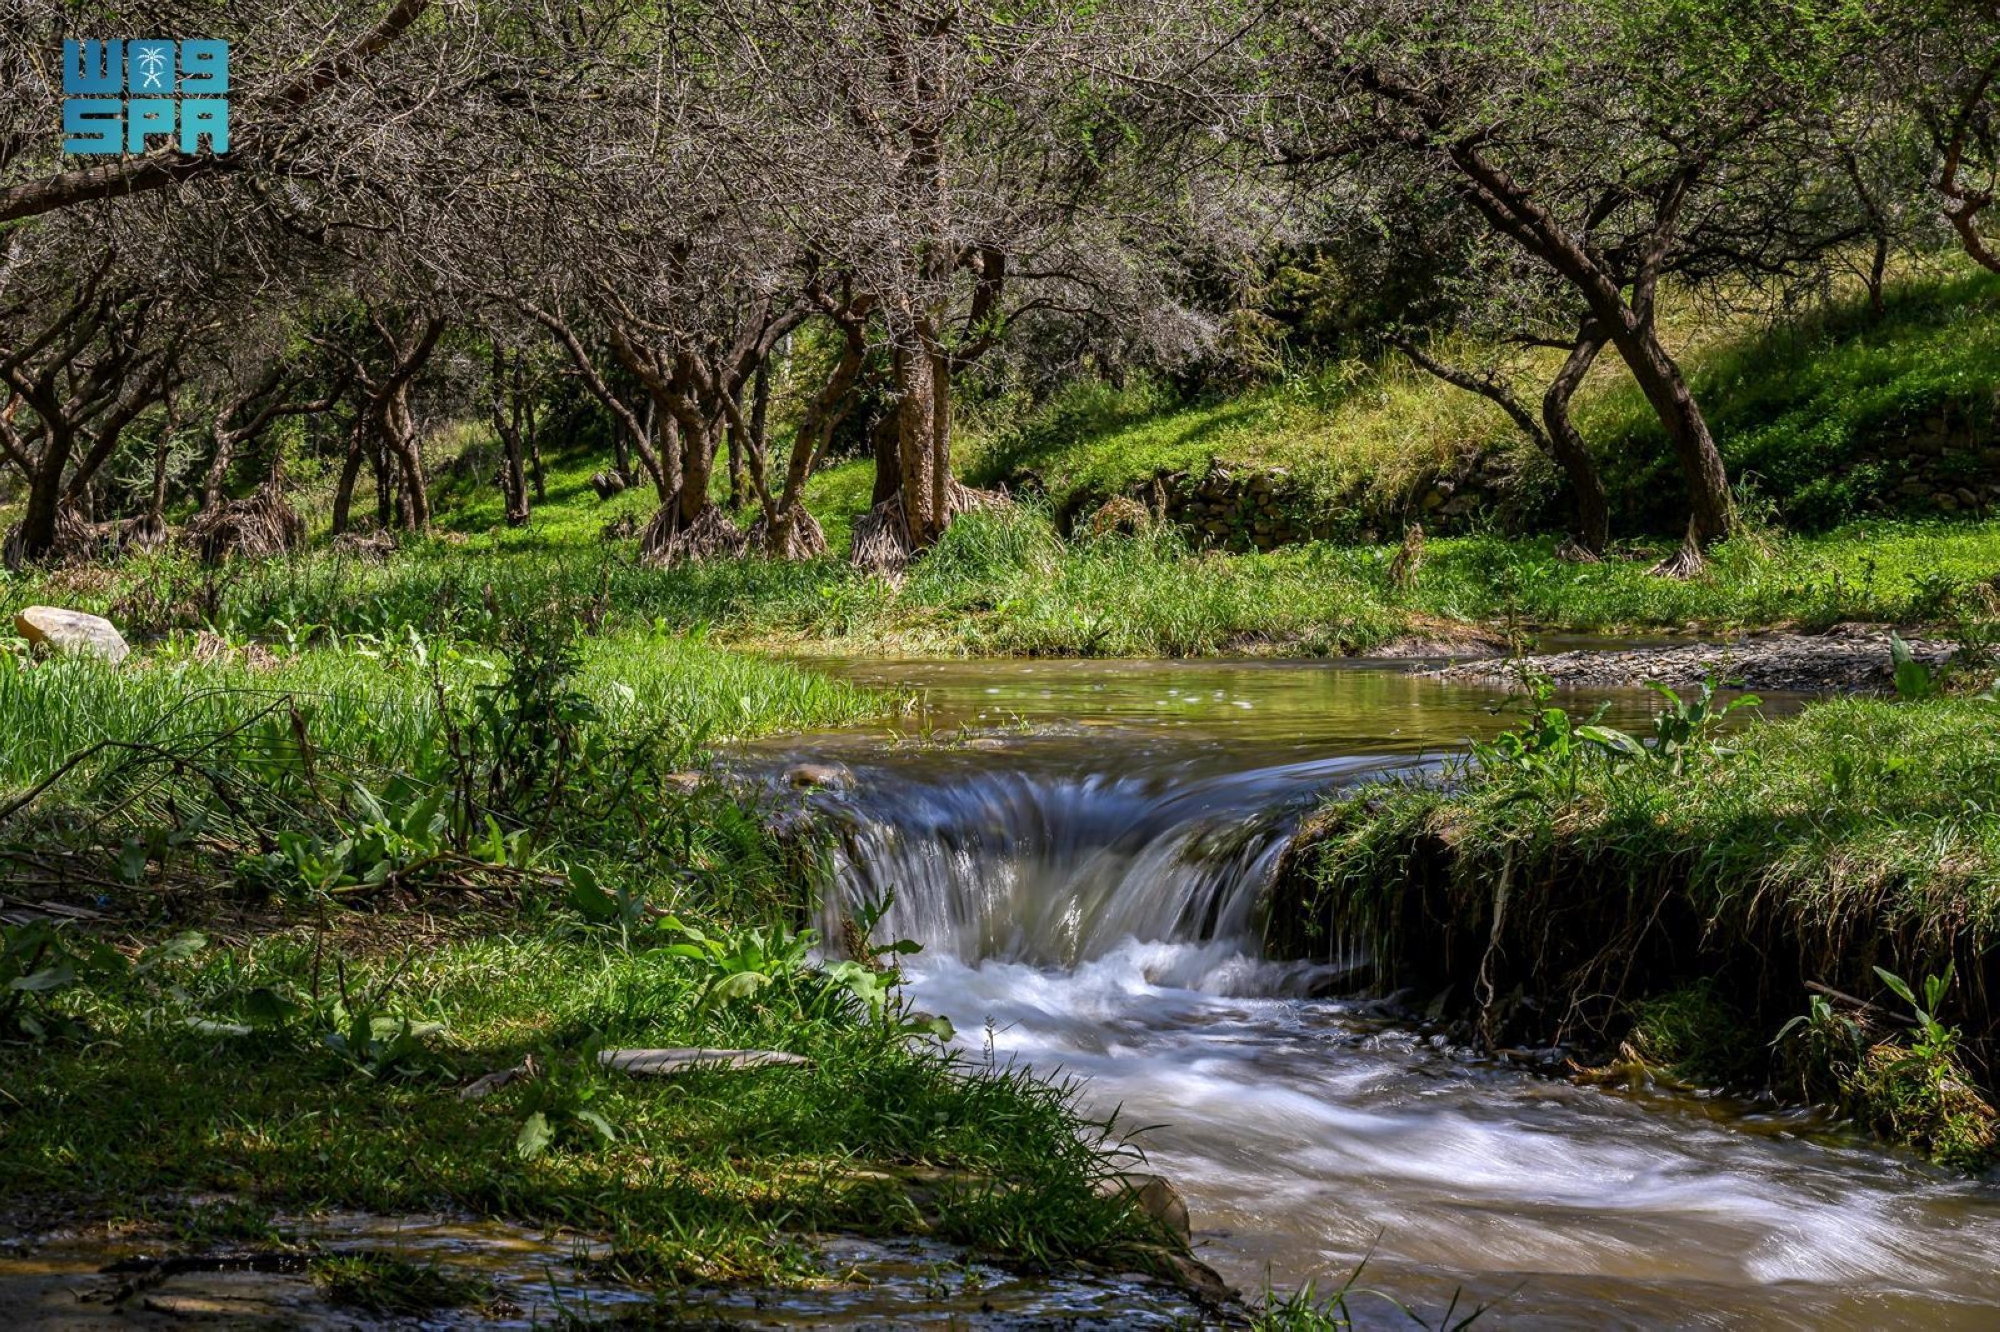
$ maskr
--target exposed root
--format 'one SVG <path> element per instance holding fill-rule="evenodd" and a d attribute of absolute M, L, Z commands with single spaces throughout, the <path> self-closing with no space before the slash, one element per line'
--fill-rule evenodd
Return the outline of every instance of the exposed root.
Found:
<path fill-rule="evenodd" d="M 813 516 L 802 506 L 795 504 L 779 516 L 780 529 L 775 542 L 771 540 L 767 519 L 760 517 L 748 531 L 745 555 L 764 554 L 776 559 L 805 560 L 826 553 L 827 543 L 823 529 Z"/>
<path fill-rule="evenodd" d="M 1596 564 L 1601 562 L 1601 557 L 1596 553 L 1591 551 L 1575 538 L 1571 537 L 1566 539 L 1556 547 L 1554 554 L 1557 559 L 1566 562 L 1585 564 Z"/>
<path fill-rule="evenodd" d="M 1699 545 L 1691 539 L 1684 542 L 1674 555 L 1652 566 L 1647 572 L 1652 576 L 1684 580 L 1698 576 L 1706 566 L 1706 559 Z"/>
<path fill-rule="evenodd" d="M 854 520 L 851 560 L 854 564 L 877 574 L 894 578 L 906 568 L 914 553 L 908 534 L 901 490 Z M 1011 502 L 1006 492 L 977 490 L 952 480 L 947 493 L 947 516 L 952 517 L 975 510 L 1005 506 Z"/>
<path fill-rule="evenodd" d="M 186 527 L 183 540 L 195 549 L 204 563 L 215 564 L 233 556 L 264 558 L 300 549 L 306 542 L 306 524 L 286 500 L 278 484 L 267 481 L 248 497 L 229 501 L 196 514 Z"/>
<path fill-rule="evenodd" d="M 677 505 L 669 503 L 659 510 L 640 533 L 639 543 L 641 563 L 664 568 L 680 563 L 741 554 L 746 544 L 746 536 L 720 509 L 712 505 L 706 507 L 690 522 L 681 526 Z"/>

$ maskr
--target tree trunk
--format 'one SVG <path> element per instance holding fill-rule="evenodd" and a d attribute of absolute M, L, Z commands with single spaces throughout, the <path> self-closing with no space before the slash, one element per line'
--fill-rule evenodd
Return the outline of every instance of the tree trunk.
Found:
<path fill-rule="evenodd" d="M 370 436 L 369 459 L 375 479 L 378 530 L 387 530 L 396 525 L 396 515 L 398 510 L 396 482 L 391 467 L 388 450 L 379 437 Z"/>
<path fill-rule="evenodd" d="M 1577 510 L 1576 544 L 1590 556 L 1601 556 L 1609 542 L 1609 511 L 1605 484 L 1587 445 L 1570 416 L 1569 403 L 1604 344 L 1604 338 L 1593 329 L 1585 329 L 1543 397 L 1543 421 L 1551 451 L 1576 494 Z"/>
<path fill-rule="evenodd" d="M 728 506 L 733 510 L 740 509 L 747 500 L 744 466 L 744 454 L 745 444 L 740 431 L 732 425 L 727 430 Z"/>
<path fill-rule="evenodd" d="M 865 346 L 859 336 L 851 333 L 840 357 L 818 394 L 807 404 L 794 436 L 781 495 L 765 527 L 766 551 L 775 557 L 791 553 L 803 489 L 817 460 L 852 404 L 852 390 L 865 364 Z M 760 368 L 752 424 L 753 434 L 763 431 L 769 386 Z M 819 554 L 817 548 L 799 553 Z"/>
<path fill-rule="evenodd" d="M 899 450 L 900 424 L 900 411 L 883 415 L 870 430 L 870 438 L 875 464 L 873 489 L 871 495 L 871 507 L 885 503 L 901 489 L 901 470 Z"/>
<path fill-rule="evenodd" d="M 1707 546 L 1733 532 L 1736 517 L 1725 468 L 1702 413 L 1679 368 L 1659 340 L 1650 318 L 1621 322 L 1612 339 L 1669 436 L 1688 487 L 1690 520 L 1680 553 L 1657 568 L 1662 574 L 1685 575 L 1700 569 Z"/>
<path fill-rule="evenodd" d="M 228 470 L 232 464 L 237 440 L 236 434 L 218 420 L 212 431 L 214 451 L 204 478 L 202 509 L 206 511 L 218 508 L 222 502 L 222 493 Z"/>
<path fill-rule="evenodd" d="M 353 493 L 364 457 L 365 429 L 365 418 L 358 418 L 350 432 L 348 447 L 334 495 L 330 534 L 338 536 L 348 532 Z"/>
<path fill-rule="evenodd" d="M 526 436 L 536 503 L 547 503 L 547 490 L 541 450 L 539 446 L 539 421 L 533 400 L 526 407 Z"/>
<path fill-rule="evenodd" d="M 406 380 L 391 390 L 378 403 L 377 424 L 382 444 L 397 466 L 402 498 L 402 525 L 407 531 L 422 532 L 429 528 L 430 512 L 417 427 L 409 402 Z"/>
<path fill-rule="evenodd" d="M 55 548 L 57 525 L 63 495 L 62 472 L 70 447 L 67 440 L 59 441 L 52 431 L 40 468 L 30 476 L 30 488 L 19 531 L 19 550 L 22 560 L 32 562 L 47 558 Z"/>
<path fill-rule="evenodd" d="M 681 475 L 676 504 L 681 528 L 689 527 L 712 503 L 709 492 L 714 462 L 720 443 L 721 422 L 710 420 L 700 423 L 698 432 L 689 437 L 681 461 Z"/>
<path fill-rule="evenodd" d="M 936 502 L 935 453 L 937 438 L 935 415 L 938 404 L 935 381 L 936 363 L 926 346 L 919 344 L 895 349 L 894 360 L 899 398 L 897 408 L 897 448 L 904 529 L 909 551 L 926 550 L 942 531 L 947 517 L 942 506 Z"/>
<path fill-rule="evenodd" d="M 517 355 L 510 373 L 503 350 L 496 344 L 493 350 L 490 390 L 490 406 L 493 425 L 504 449 L 500 477 L 504 502 L 504 520 L 508 526 L 521 526 L 529 519 L 529 507 L 523 453 L 523 414 L 525 387 L 522 361 Z"/>

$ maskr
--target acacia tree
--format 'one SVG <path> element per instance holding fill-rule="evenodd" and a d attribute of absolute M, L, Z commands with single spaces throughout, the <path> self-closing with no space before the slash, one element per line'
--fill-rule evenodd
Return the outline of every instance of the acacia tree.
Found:
<path fill-rule="evenodd" d="M 43 559 L 56 550 L 60 526 L 81 520 L 91 483 L 115 451 L 126 428 L 179 380 L 176 352 L 190 333 L 174 300 L 146 282 L 144 272 L 127 267 L 114 247 L 92 253 L 66 228 L 13 234 L 0 275 L 0 447 L 29 484 L 22 518 L 5 541 L 8 564 Z M 81 266 L 71 259 L 78 253 L 91 254 Z"/>
<path fill-rule="evenodd" d="M 878 454 L 877 507 L 857 530 L 856 558 L 890 567 L 935 542 L 958 511 L 982 500 L 956 481 L 952 467 L 953 385 L 1000 342 L 1018 320 L 1061 309 L 1117 315 L 1108 296 L 1144 287 L 1157 297 L 1162 285 L 1134 279 L 1156 260 L 1143 252 L 1156 237 L 1132 219 L 1180 206 L 1173 171 L 1186 126 L 1178 117 L 1149 122 L 1133 71 L 1177 48 L 1148 40 L 1172 21 L 1156 7 L 1123 1 L 1086 7 L 1045 0 L 1001 10 L 880 0 L 726 0 L 704 37 L 715 66 L 733 71 L 726 95 L 692 100 L 701 129 L 757 180 L 776 183 L 776 212 L 796 240 L 808 280 L 852 294 L 842 307 L 864 313 L 888 368 L 895 446 Z"/>
<path fill-rule="evenodd" d="M 345 396 L 349 381 L 344 370 L 330 374 L 279 347 L 265 353 L 248 366 L 226 364 L 218 368 L 211 396 L 215 400 L 209 417 L 210 457 L 203 476 L 201 510 L 212 513 L 223 505 L 229 472 L 244 446 L 257 440 L 273 424 L 285 418 L 317 414 L 332 410 Z M 278 459 L 274 454 L 272 473 L 276 476 Z"/>
<path fill-rule="evenodd" d="M 1660 421 L 1686 481 L 1690 515 L 1682 548 L 1658 571 L 1683 575 L 1701 567 L 1705 546 L 1732 531 L 1736 518 L 1725 468 L 1699 404 L 1657 326 L 1660 283 L 1668 274 L 1757 270 L 1800 250 L 1787 192 L 1796 182 L 1797 152 L 1850 38 L 1830 14 L 1802 15 L 1733 0 L 1705 9 L 1667 0 L 1542 0 L 1529 6 L 1442 7 L 1434 0 L 1353 0 L 1296 7 L 1270 39 L 1291 71 L 1287 89 L 1266 103 L 1262 129 L 1284 161 L 1305 172 L 1360 164 L 1422 174 L 1453 190 L 1470 212 L 1565 285 L 1605 344 L 1617 351 Z"/>
<path fill-rule="evenodd" d="M 1920 128 L 1929 148 L 1923 189 L 1965 253 L 1987 269 L 2000 273 L 2000 243 L 1990 211 L 2000 197 L 2000 6 L 1989 0 L 1894 0 L 1882 7 L 1877 45 L 1867 68 L 1875 75 L 1873 91 Z"/>

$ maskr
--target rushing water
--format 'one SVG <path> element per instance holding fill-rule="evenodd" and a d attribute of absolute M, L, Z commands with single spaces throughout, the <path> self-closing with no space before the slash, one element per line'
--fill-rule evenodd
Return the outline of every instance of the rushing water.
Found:
<path fill-rule="evenodd" d="M 1255 932 L 1257 897 L 1295 820 L 1323 791 L 1391 770 L 1419 767 L 1506 723 L 1498 696 L 1382 670 L 1318 664 L 870 664 L 849 673 L 866 682 L 923 691 L 923 702 L 893 731 L 869 728 L 763 750 L 773 767 L 804 757 L 845 762 L 854 780 L 813 800 L 847 830 L 840 872 L 856 901 L 896 894 L 883 934 L 924 942 L 912 982 L 920 1005 L 951 1015 L 969 1047 L 1085 1078 L 1085 1104 L 1137 1128 L 1151 1163 L 1185 1192 L 1205 1260 L 1244 1289 L 1339 1280 L 1366 1256 L 1363 1283 L 1435 1317 L 1461 1284 L 1496 1324 L 2000 1327 L 2000 1192 L 1824 1132 L 1811 1119 L 1686 1096 L 1617 1094 L 1535 1077 L 1446 1047 L 1367 1003 L 1333 999 L 1355 958 L 1334 946 L 1328 965 L 1264 962 Z M 1645 697 L 1607 696 L 1613 724 L 1644 721 Z M 1392 1326 L 1408 1323 L 1383 1301 L 1360 1308 Z"/>

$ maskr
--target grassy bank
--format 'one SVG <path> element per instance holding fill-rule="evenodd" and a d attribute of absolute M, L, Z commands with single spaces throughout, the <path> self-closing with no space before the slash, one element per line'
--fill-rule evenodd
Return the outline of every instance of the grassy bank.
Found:
<path fill-rule="evenodd" d="M 1928 499 L 1895 494 L 1898 470 L 1878 455 L 1941 417 L 1990 442 L 1993 430 L 1992 393 L 2000 384 L 2000 280 L 1968 264 L 1914 273 L 1891 285 L 1879 316 L 1854 289 L 1811 311 L 1783 310 L 1766 319 L 1678 299 L 1663 313 L 1665 337 L 1684 365 L 1733 477 L 1790 526 L 1816 531 Z M 1071 512 L 1167 473 L 1201 474 L 1217 462 L 1248 469 L 1283 469 L 1310 521 L 1332 509 L 1394 511 L 1462 458 L 1487 451 L 1503 455 L 1515 483 L 1505 508 L 1530 527 L 1564 522 L 1557 473 L 1495 406 L 1390 356 L 1379 363 L 1344 362 L 1299 371 L 1278 384 L 1223 398 L 1188 400 L 1158 384 L 1078 383 L 1033 410 L 975 422 L 965 449 L 971 478 L 982 485 L 1033 476 L 1059 511 Z M 1680 525 L 1682 487 L 1657 420 L 1615 358 L 1601 358 L 1576 399 L 1576 423 L 1600 459 L 1619 532 L 1675 532 Z M 1561 357 L 1553 353 L 1520 367 L 1524 399 L 1534 401 Z M 1488 348 L 1449 344 L 1438 354 L 1475 367 L 1492 356 Z"/>
<path fill-rule="evenodd" d="M 1947 624 L 1990 612 L 2000 571 L 2000 522 L 1861 523 L 1823 536 L 1752 535 L 1723 544 L 1706 574 L 1686 581 L 1651 577 L 1646 570 L 1672 543 L 1635 547 L 1626 557 L 1584 566 L 1556 559 L 1551 539 L 1435 539 L 1412 577 L 1393 576 L 1396 547 L 1317 543 L 1248 556 L 1191 552 L 1171 533 L 1061 539 L 1043 512 L 1028 506 L 1010 513 L 969 515 L 900 583 L 864 575 L 836 557 L 801 563 L 730 559 L 662 571 L 639 566 L 631 542 L 564 544 L 534 527 L 470 540 L 416 542 L 381 563 L 326 552 L 207 571 L 174 556 L 7 580 L 6 596 L 17 605 L 38 601 L 98 611 L 137 635 L 211 627 L 234 642 L 321 643 L 335 639 L 399 651 L 413 642 L 477 642 L 490 637 L 501 611 L 489 589 L 505 587 L 507 605 L 559 605 L 595 624 L 637 670 L 654 653 L 670 661 L 675 640 L 777 649 L 912 655 L 1186 656 L 1271 653 L 1318 656 L 1368 651 L 1402 635 L 1484 631 L 1675 631 L 1789 625 L 1815 629 L 1849 620 Z M 798 679 L 758 675 L 753 687 L 806 688 Z M 726 704 L 741 693 L 717 688 L 709 697 Z"/>
<path fill-rule="evenodd" d="M 82 1218 L 143 1219 L 188 1246 L 215 1242 L 218 1208 L 189 1199 L 225 1194 L 230 1237 L 259 1239 L 273 1210 L 471 1211 L 608 1241 L 607 1273 L 667 1292 L 690 1282 L 803 1279 L 808 1232 L 927 1233 L 1027 1265 L 1086 1259 L 1168 1270 L 1177 1242 L 1104 1182 L 1132 1159 L 1106 1127 L 1081 1120 L 1064 1087 L 946 1052 L 934 1023 L 900 1006 L 888 940 L 858 964 L 818 963 L 809 952 L 819 873 L 810 849 L 780 849 L 735 796 L 683 777 L 711 740 L 839 721 L 879 709 L 885 700 L 802 672 L 641 630 L 594 636 L 536 602 L 497 610 L 483 633 L 319 632 L 310 648 L 173 637 L 145 647 L 121 667 L 0 656 L 0 896 L 24 916 L 0 928 L 0 1181 L 11 1227 Z M 604 1047 L 766 1048 L 803 1057 L 807 1064 L 643 1079 L 599 1066 Z"/>
<path fill-rule="evenodd" d="M 1999 1066 L 2000 816 L 1987 796 L 2000 787 L 2000 703 L 1963 696 L 1915 702 L 1838 700 L 1727 737 L 1682 705 L 1671 706 L 1647 742 L 1592 731 L 1557 709 L 1541 711 L 1494 747 L 1481 747 L 1456 780 L 1365 789 L 1320 811 L 1290 855 L 1270 915 L 1273 939 L 1287 951 L 1321 952 L 1339 940 L 1376 958 L 1384 988 L 1412 987 L 1419 1002 L 1461 1017 L 1488 1045 L 1606 1052 L 1664 1076 L 1837 1103 L 1873 1127 L 1957 1163 L 1980 1163 L 1995 1152 L 1991 1099 Z"/>

